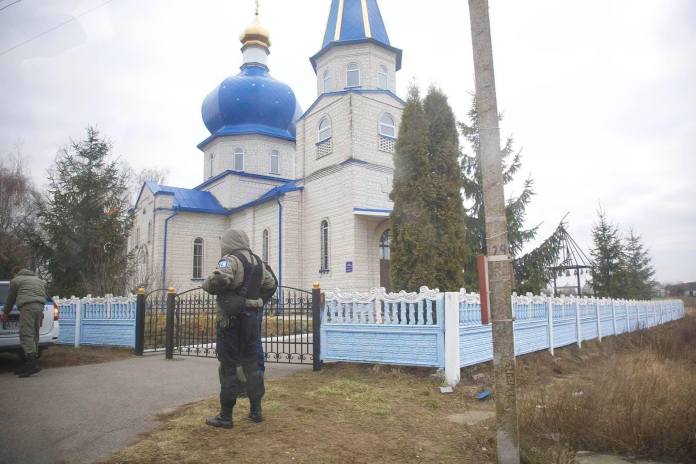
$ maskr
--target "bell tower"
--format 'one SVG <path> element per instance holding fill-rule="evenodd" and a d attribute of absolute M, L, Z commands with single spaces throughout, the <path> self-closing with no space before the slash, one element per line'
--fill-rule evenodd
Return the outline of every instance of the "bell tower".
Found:
<path fill-rule="evenodd" d="M 304 279 L 310 282 L 319 281 L 323 287 L 366 289 L 380 286 L 380 237 L 388 237 L 389 217 L 393 205 L 389 197 L 393 176 L 393 159 L 404 102 L 396 94 L 396 73 L 401 67 L 402 51 L 392 46 L 378 5 L 377 0 L 332 0 L 321 49 L 309 59 L 317 76 L 317 98 L 297 124 L 298 177 L 304 178 L 303 241 L 310 265 L 304 269 Z"/>

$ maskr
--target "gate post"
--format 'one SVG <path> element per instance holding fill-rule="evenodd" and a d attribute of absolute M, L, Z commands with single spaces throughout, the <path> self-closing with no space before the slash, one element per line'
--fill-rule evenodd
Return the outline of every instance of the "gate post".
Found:
<path fill-rule="evenodd" d="M 174 325 L 175 303 L 176 292 L 174 288 L 170 287 L 167 294 L 166 315 L 166 323 L 165 346 L 165 358 L 169 360 L 173 359 L 174 345 Z"/>
<path fill-rule="evenodd" d="M 145 289 L 141 287 L 138 290 L 136 304 L 135 327 L 135 342 L 134 351 L 136 356 L 142 356 L 144 351 L 144 336 L 145 314 Z"/>
<path fill-rule="evenodd" d="M 312 295 L 312 322 L 313 362 L 313 371 L 320 371 L 322 363 L 320 357 L 321 356 L 320 349 L 320 339 L 321 317 L 321 301 L 322 297 L 320 285 L 317 281 L 313 284 Z"/>

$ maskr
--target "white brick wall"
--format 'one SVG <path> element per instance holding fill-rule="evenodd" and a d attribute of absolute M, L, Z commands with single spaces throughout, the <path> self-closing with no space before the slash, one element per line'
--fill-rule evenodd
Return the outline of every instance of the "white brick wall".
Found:
<path fill-rule="evenodd" d="M 220 258 L 220 239 L 227 227 L 227 220 L 225 216 L 219 216 L 203 214 L 197 214 L 180 212 L 169 221 L 167 247 L 167 258 L 166 281 L 167 286 L 174 286 L 178 292 L 184 291 L 201 285 L 202 281 L 193 279 L 193 242 L 195 238 L 200 237 L 204 239 L 202 276 L 206 276 L 214 270 Z M 201 226 L 203 221 L 206 226 Z"/>
<path fill-rule="evenodd" d="M 388 82 L 387 89 L 395 93 L 396 85 L 396 54 L 372 43 L 365 43 L 348 46 L 337 46 L 326 52 L 317 62 L 317 95 L 324 93 L 323 84 L 324 73 L 328 70 L 332 78 L 332 91 L 339 91 L 346 88 L 347 80 L 347 67 L 349 63 L 357 63 L 360 70 L 360 87 L 366 89 L 378 89 L 378 70 L 380 65 L 384 65 L 387 69 Z"/>
<path fill-rule="evenodd" d="M 273 188 L 284 182 L 264 179 L 257 179 L 246 177 L 232 173 L 201 189 L 212 193 L 223 207 L 228 208 L 232 208 L 240 206 L 250 202 L 256 199 Z"/>
<path fill-rule="evenodd" d="M 203 179 L 206 180 L 226 170 L 234 170 L 234 152 L 236 148 L 242 148 L 245 154 L 244 159 L 244 172 L 284 178 L 295 178 L 295 142 L 259 135 L 236 135 L 221 137 L 216 139 L 204 148 L 204 154 Z M 278 150 L 280 157 L 280 174 L 271 174 L 270 156 L 272 150 Z M 213 157 L 211 176 L 211 156 Z"/>

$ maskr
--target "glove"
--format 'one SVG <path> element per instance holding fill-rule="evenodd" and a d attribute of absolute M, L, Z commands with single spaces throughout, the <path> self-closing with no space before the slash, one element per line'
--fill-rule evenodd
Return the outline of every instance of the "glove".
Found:
<path fill-rule="evenodd" d="M 202 288 L 209 293 L 216 295 L 218 295 L 232 286 L 232 279 L 218 271 L 214 271 L 212 275 L 207 279 Z"/>

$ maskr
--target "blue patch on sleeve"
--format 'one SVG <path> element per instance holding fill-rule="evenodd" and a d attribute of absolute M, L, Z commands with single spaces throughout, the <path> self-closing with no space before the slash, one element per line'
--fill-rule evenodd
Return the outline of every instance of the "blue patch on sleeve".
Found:
<path fill-rule="evenodd" d="M 230 262 L 226 259 L 221 259 L 218 263 L 217 268 L 220 269 L 226 269 L 230 267 Z"/>

